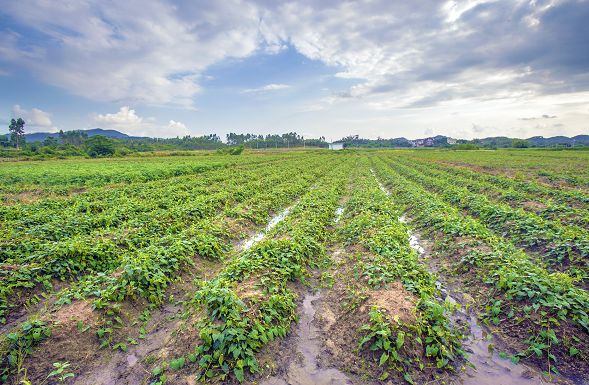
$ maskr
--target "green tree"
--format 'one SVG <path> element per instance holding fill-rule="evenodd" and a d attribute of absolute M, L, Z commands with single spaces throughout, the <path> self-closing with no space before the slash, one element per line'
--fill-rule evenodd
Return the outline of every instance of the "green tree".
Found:
<path fill-rule="evenodd" d="M 11 143 L 10 144 L 10 140 L 8 136 L 9 135 L 0 135 L 0 147 L 9 147 Z"/>
<path fill-rule="evenodd" d="M 24 128 L 25 122 L 21 117 L 16 120 L 12 118 L 9 127 L 9 131 L 11 135 L 11 140 L 17 149 L 19 149 L 21 143 L 24 142 Z"/>
<path fill-rule="evenodd" d="M 70 144 L 76 146 L 82 145 L 87 138 L 88 134 L 80 130 L 66 131 L 60 130 L 59 135 L 60 140 L 64 144 Z"/>
<path fill-rule="evenodd" d="M 519 139 L 513 139 L 512 142 L 512 147 L 515 148 L 528 148 L 529 146 L 529 144 L 527 140 Z"/>
<path fill-rule="evenodd" d="M 59 142 L 55 137 L 49 136 L 48 137 L 47 136 L 43 142 L 43 145 L 49 147 L 57 147 L 59 144 Z"/>
<path fill-rule="evenodd" d="M 114 141 L 104 136 L 100 135 L 96 135 L 87 139 L 85 142 L 86 151 L 88 155 L 92 157 L 105 156 L 112 156 L 115 152 L 115 146 Z"/>

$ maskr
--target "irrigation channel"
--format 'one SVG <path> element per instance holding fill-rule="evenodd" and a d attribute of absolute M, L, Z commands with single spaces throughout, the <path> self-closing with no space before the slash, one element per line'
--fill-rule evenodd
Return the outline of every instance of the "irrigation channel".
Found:
<path fill-rule="evenodd" d="M 286 217 L 290 212 L 294 206 L 294 205 L 285 209 L 281 212 L 273 217 L 269 222 L 264 230 L 259 232 L 250 238 L 241 245 L 241 250 L 244 251 L 249 249 L 256 243 L 262 240 L 266 234 Z"/>
<path fill-rule="evenodd" d="M 299 359 L 290 361 L 283 370 L 283 374 L 273 376 L 260 382 L 261 385 L 350 385 L 353 383 L 346 374 L 335 368 L 324 368 L 319 364 L 318 359 L 321 355 L 323 349 L 321 331 L 315 324 L 317 310 L 315 303 L 322 298 L 322 291 L 318 290 L 314 292 L 307 292 L 304 297 L 300 309 L 300 318 L 293 335 L 289 338 L 294 339 L 294 345 L 293 349 Z M 336 209 L 334 222 L 337 224 L 340 220 L 344 212 L 344 208 L 340 206 Z"/>
<path fill-rule="evenodd" d="M 459 371 L 457 383 L 464 385 L 533 385 L 545 383 L 540 373 L 522 364 L 514 364 L 508 359 L 501 358 L 498 353 L 501 343 L 482 325 L 478 323 L 476 317 L 469 312 L 458 290 L 450 289 L 439 279 L 436 284 L 440 290 L 441 300 L 461 304 L 450 318 L 457 325 L 468 325 L 469 334 L 465 338 L 464 345 L 470 364 L 465 364 Z M 322 330 L 316 326 L 317 303 L 322 299 L 323 294 L 322 290 L 305 293 L 300 310 L 300 319 L 291 337 L 290 343 L 298 358 L 285 363 L 279 374 L 261 381 L 259 385 L 349 385 L 359 383 L 357 378 L 332 367 L 323 367 L 320 363 L 320 358 L 323 353 Z M 419 234 L 409 231 L 409 244 L 418 254 L 429 270 L 440 276 L 435 266 L 431 263 L 431 257 L 421 240 Z M 243 249 L 247 249 L 264 237 L 266 233 L 282 220 L 291 211 L 292 205 L 276 216 L 270 221 L 265 230 L 257 234 L 244 243 Z M 345 210 L 340 206 L 335 213 L 335 223 L 338 223 Z M 390 192 L 377 179 L 380 189 L 390 196 Z M 409 219 L 404 215 L 398 218 L 399 222 L 407 223 Z"/>
<path fill-rule="evenodd" d="M 440 291 L 442 300 L 461 305 L 450 318 L 456 325 L 460 322 L 468 324 L 470 333 L 466 337 L 463 343 L 465 349 L 469 354 L 468 359 L 471 365 L 465 365 L 460 374 L 460 384 L 467 385 L 533 385 L 546 383 L 538 372 L 522 364 L 515 364 L 509 359 L 500 357 L 497 348 L 502 344 L 483 326 L 478 323 L 476 317 L 468 312 L 464 302 L 458 299 L 459 293 L 449 289 L 439 279 L 436 284 Z M 430 256 L 422 243 L 419 235 L 410 231 L 409 236 L 410 245 L 427 265 L 429 270 L 435 273 L 440 277 L 439 272 L 428 263 Z M 407 223 L 408 219 L 404 215 L 398 218 L 401 223 Z"/>
<path fill-rule="evenodd" d="M 303 300 L 299 322 L 295 331 L 296 341 L 295 349 L 302 359 L 290 362 L 287 367 L 283 375 L 271 377 L 259 383 L 262 385 L 351 385 L 352 383 L 346 374 L 334 368 L 321 368 L 317 362 L 322 350 L 320 332 L 318 328 L 314 325 L 316 309 L 313 303 L 321 298 L 321 291 L 316 292 L 306 294 Z"/>

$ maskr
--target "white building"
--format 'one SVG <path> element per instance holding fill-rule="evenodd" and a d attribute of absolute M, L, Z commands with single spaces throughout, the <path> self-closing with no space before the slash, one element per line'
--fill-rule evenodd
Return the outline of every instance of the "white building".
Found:
<path fill-rule="evenodd" d="M 344 150 L 343 143 L 335 142 L 333 143 L 329 143 L 329 149 L 332 150 Z"/>

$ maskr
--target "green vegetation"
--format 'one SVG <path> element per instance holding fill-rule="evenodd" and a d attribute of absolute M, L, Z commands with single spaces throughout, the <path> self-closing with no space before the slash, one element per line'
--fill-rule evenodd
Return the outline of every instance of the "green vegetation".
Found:
<path fill-rule="evenodd" d="M 109 367 L 133 377 L 145 383 L 162 384 L 197 378 L 206 383 L 258 381 L 277 368 L 267 360 L 278 349 L 296 349 L 288 340 L 301 312 L 301 300 L 311 290 L 320 289 L 321 323 L 336 325 L 330 334 L 319 336 L 316 341 L 331 340 L 332 364 L 352 375 L 367 376 L 383 383 L 456 382 L 470 355 L 463 344 L 472 331 L 457 319 L 460 314 L 474 318 L 495 338 L 499 354 L 548 374 L 586 381 L 589 370 L 589 191 L 586 153 L 529 149 L 453 151 L 442 150 L 338 151 L 317 150 L 260 152 L 245 150 L 254 137 L 221 150 L 184 155 L 111 158 L 120 148 L 114 139 L 65 135 L 70 145 L 95 154 L 96 159 L 0 162 L 0 381 L 11 383 L 70 383 L 81 378 L 102 378 Z M 447 295 L 447 288 L 461 294 L 455 303 Z M 416 239 L 428 246 L 425 254 L 415 245 Z"/>
<path fill-rule="evenodd" d="M 435 298 L 440 294 L 435 284 L 436 279 L 419 260 L 417 252 L 410 247 L 407 227 L 399 221 L 400 211 L 380 188 L 366 166 L 358 176 L 356 184 L 346 208 L 341 231 L 347 245 L 361 244 L 368 252 L 354 265 L 371 289 L 385 288 L 395 281 L 400 281 L 408 292 L 413 294 L 416 298 L 414 318 L 409 321 L 400 319 L 398 314 L 388 314 L 377 306 L 371 306 L 369 322 L 362 326 L 363 336 L 359 344 L 360 348 L 367 346 L 373 351 L 379 351 L 379 365 L 387 364 L 408 378 L 412 378 L 413 371 L 422 370 L 428 366 L 451 369 L 464 354 L 461 348 L 461 332 L 452 329 L 445 309 L 446 303 L 439 303 Z"/>
<path fill-rule="evenodd" d="M 225 154 L 239 155 L 245 148 L 256 149 L 270 149 L 304 147 L 311 147 L 324 148 L 328 146 L 324 137 L 316 139 L 310 138 L 306 139 L 295 132 L 286 133 L 281 135 L 275 134 L 262 135 L 229 133 L 225 144 L 218 135 L 214 134 L 193 137 L 189 135 L 183 137 L 169 138 L 134 137 L 114 130 L 105 130 L 99 129 L 63 131 L 56 133 L 36 133 L 30 134 L 31 140 L 27 143 L 24 127 L 26 122 L 21 118 L 11 120 L 8 135 L 0 135 L 0 158 L 15 158 L 28 160 L 32 159 L 37 160 L 56 158 L 79 157 L 121 157 L 136 153 L 185 151 L 198 150 L 217 150 Z"/>

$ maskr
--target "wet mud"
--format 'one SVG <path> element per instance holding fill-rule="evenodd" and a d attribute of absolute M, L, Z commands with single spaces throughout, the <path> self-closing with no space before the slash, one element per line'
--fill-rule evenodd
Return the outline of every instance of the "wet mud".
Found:
<path fill-rule="evenodd" d="M 274 376 L 260 382 L 260 385 L 350 385 L 353 383 L 346 374 L 334 368 L 324 368 L 320 366 L 318 358 L 322 355 L 322 339 L 320 329 L 316 326 L 314 321 L 317 310 L 314 303 L 320 300 L 322 294 L 319 292 L 306 294 L 300 307 L 300 319 L 295 330 L 293 341 L 295 345 L 297 359 L 289 363 L 282 374 Z"/>
<path fill-rule="evenodd" d="M 458 292 L 457 288 L 449 288 L 439 279 L 436 284 L 440 290 L 441 300 L 460 305 L 450 318 L 456 325 L 467 325 L 468 334 L 463 343 L 464 348 L 468 355 L 469 363 L 463 366 L 456 382 L 463 385 L 523 385 L 546 384 L 551 382 L 546 381 L 540 372 L 523 364 L 514 364 L 509 357 L 502 358 L 499 352 L 507 350 L 497 338 L 484 326 L 479 324 L 475 315 L 466 310 L 469 301 L 465 300 L 469 295 Z M 430 258 L 426 248 L 422 242 L 419 235 L 409 231 L 410 245 L 419 255 L 422 260 L 427 263 Z M 407 223 L 408 219 L 404 215 L 398 218 L 401 223 Z M 430 270 L 438 274 L 438 270 L 428 263 Z"/>

